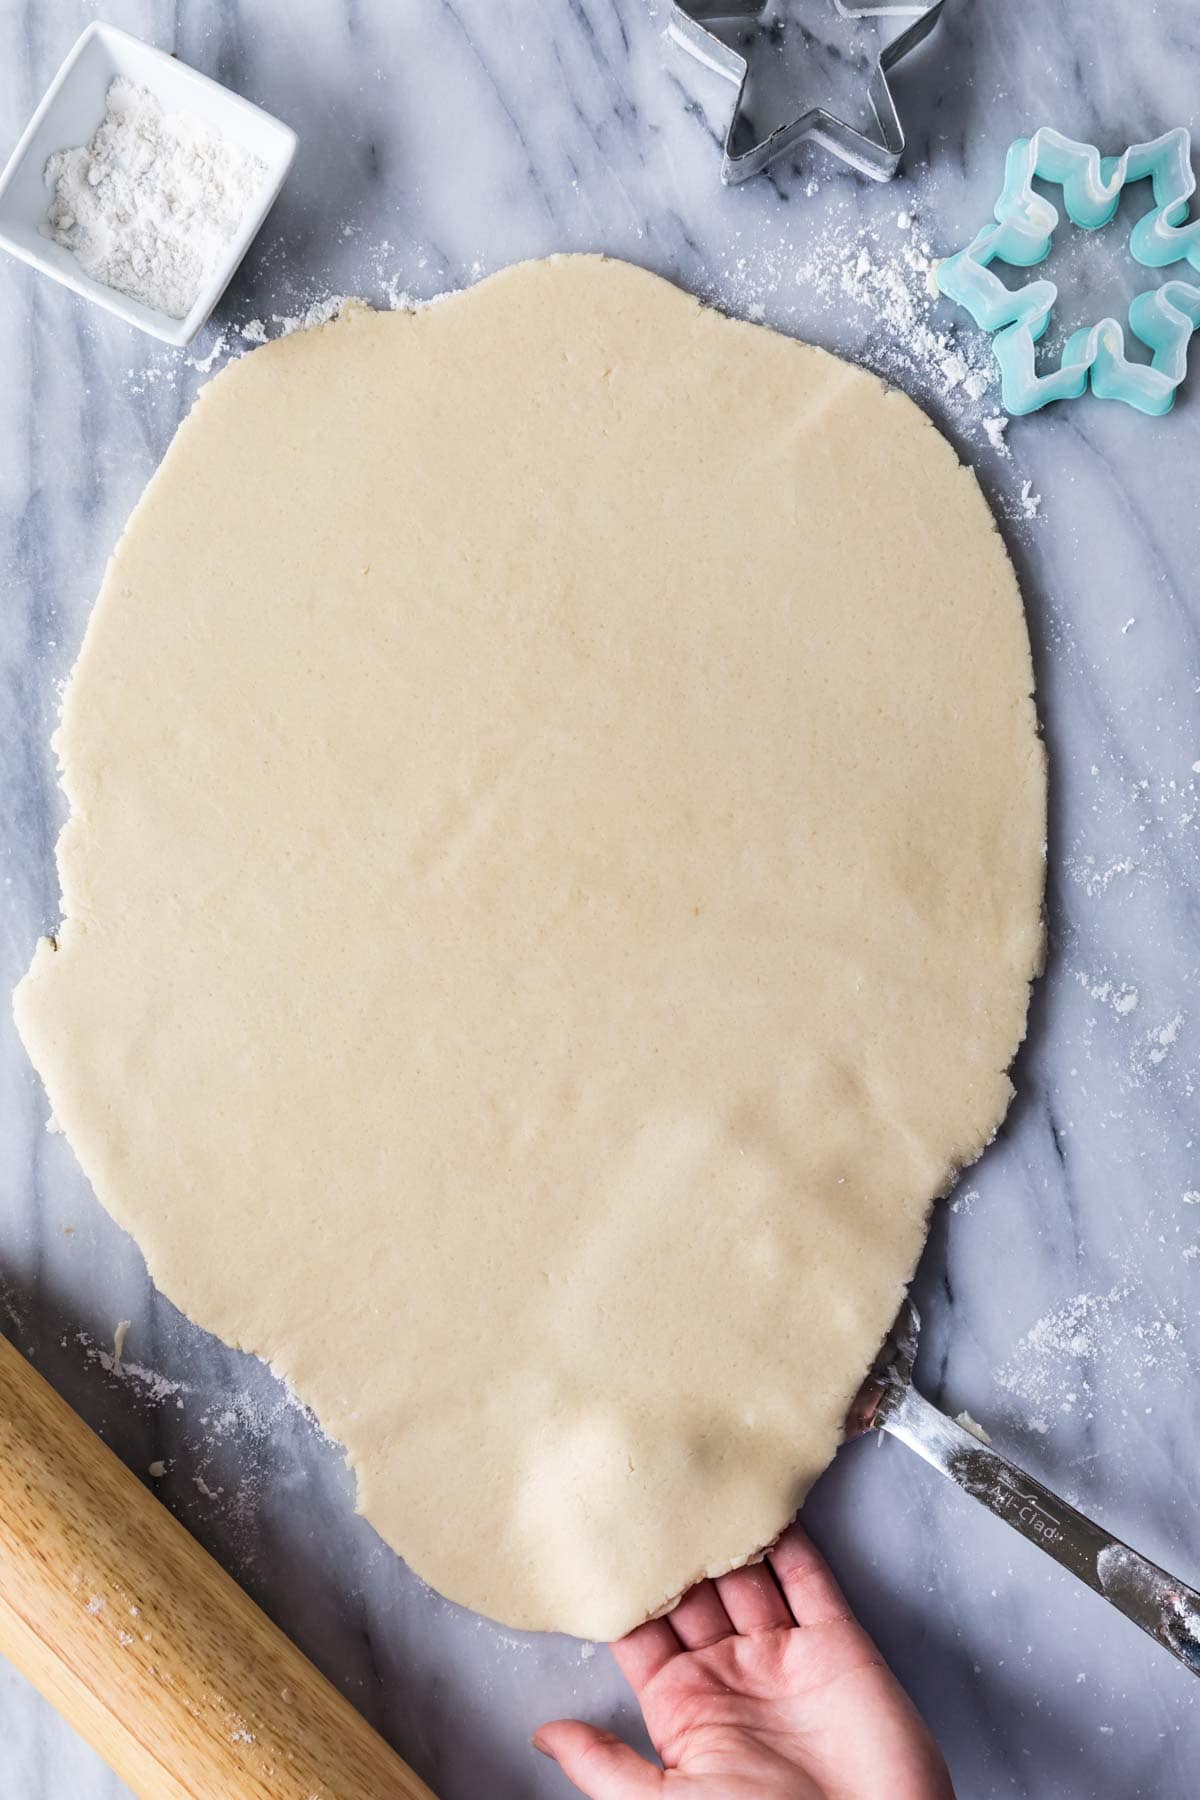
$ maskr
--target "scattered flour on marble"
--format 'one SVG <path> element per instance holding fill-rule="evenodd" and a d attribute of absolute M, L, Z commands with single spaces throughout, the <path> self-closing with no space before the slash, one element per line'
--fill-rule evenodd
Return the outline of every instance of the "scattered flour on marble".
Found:
<path fill-rule="evenodd" d="M 1187 1379 L 1189 1365 L 1183 1328 L 1150 1303 L 1149 1296 L 1131 1283 L 1118 1283 L 1104 1293 L 1080 1293 L 1039 1318 L 1020 1340 L 1011 1358 L 998 1370 L 997 1383 L 1020 1403 L 1031 1429 L 1043 1434 L 1052 1429 L 1057 1417 L 1079 1412 L 1089 1420 L 1097 1386 L 1143 1388 L 1152 1377 L 1158 1386 L 1165 1378 L 1181 1383 Z M 1130 1312 L 1145 1309 L 1130 1323 Z"/>
<path fill-rule="evenodd" d="M 1086 970 L 1077 968 L 1072 971 L 1074 978 L 1086 991 L 1091 999 L 1107 1006 L 1119 1017 L 1128 1017 L 1139 1005 L 1139 990 L 1131 984 L 1104 978 L 1095 978 Z"/>
<path fill-rule="evenodd" d="M 220 1509 L 224 1541 L 241 1574 L 248 1574 L 258 1563 L 262 1542 L 261 1519 L 264 1506 L 307 1458 L 305 1444 L 316 1438 L 325 1450 L 344 1454 L 288 1383 L 273 1375 L 265 1365 L 253 1364 L 243 1385 L 211 1386 L 193 1396 L 170 1472 L 187 1476 L 201 1498 Z"/>
<path fill-rule="evenodd" d="M 201 373 L 208 374 L 227 349 L 227 334 L 223 331 L 218 335 L 207 354 L 202 358 L 191 356 L 185 358 L 187 365 Z"/>
<path fill-rule="evenodd" d="M 11 1288 L 0 1278 L 0 1310 L 16 1334 L 24 1334 L 27 1322 L 26 1313 L 27 1297 Z"/>
<path fill-rule="evenodd" d="M 1086 855 L 1073 860 L 1068 859 L 1066 869 L 1070 878 L 1084 889 L 1090 899 L 1106 893 L 1115 879 L 1131 875 L 1135 868 L 1134 860 L 1127 855 L 1111 859 L 1102 868 L 1094 856 Z"/>
<path fill-rule="evenodd" d="M 1196 772 L 1170 760 L 1138 778 L 1130 772 L 1130 747 L 1116 742 L 1089 768 L 1093 784 L 1090 812 L 1095 822 L 1077 830 L 1061 861 L 1066 879 L 1090 901 L 1114 909 L 1135 908 L 1146 894 L 1156 892 L 1165 897 L 1192 888 L 1196 881 L 1200 796 Z M 1130 1077 L 1136 1081 L 1145 1078 L 1158 1064 L 1171 1060 L 1151 1053 L 1173 1047 L 1170 1037 L 1166 1043 L 1146 1043 L 1131 1058 Z M 1182 682 L 1176 692 L 1166 689 L 1146 697 L 1154 702 L 1156 722 L 1184 700 Z M 1093 671 L 1082 663 L 1076 671 L 1083 679 L 1094 679 Z M 1186 965 L 1178 974 L 1185 986 L 1193 973 Z M 1146 744 L 1144 754 L 1153 755 L 1157 746 Z"/>
<path fill-rule="evenodd" d="M 264 1499 L 279 1484 L 281 1460 L 298 1460 L 304 1453 L 295 1446 L 297 1426 L 304 1437 L 317 1437 L 326 1448 L 341 1452 L 291 1386 L 255 1360 L 241 1383 L 177 1379 L 99 1346 L 85 1330 L 74 1334 L 88 1362 L 121 1383 L 126 1392 L 145 1409 L 168 1408 L 169 1423 L 162 1428 L 164 1453 L 148 1463 L 146 1473 L 152 1481 L 165 1483 L 164 1494 L 174 1505 L 181 1500 L 180 1477 L 206 1505 L 220 1507 L 226 1549 L 243 1575 L 255 1568 L 261 1539 L 259 1521 Z"/>
<path fill-rule="evenodd" d="M 1126 1079 L 1130 1085 L 1141 1087 L 1150 1078 L 1162 1079 L 1168 1076 L 1185 1019 L 1184 1013 L 1178 1009 L 1164 1023 L 1149 1028 L 1140 1034 L 1133 1044 L 1129 1053 Z"/>
<path fill-rule="evenodd" d="M 241 1444 L 264 1444 L 275 1438 L 281 1425 L 299 1418 L 331 1447 L 336 1447 L 335 1441 L 321 1427 L 315 1415 L 300 1398 L 290 1384 L 278 1377 L 269 1377 L 264 1367 L 262 1394 L 248 1388 L 228 1390 L 198 1414 L 198 1424 L 205 1445 L 212 1449 L 228 1438 Z"/>
<path fill-rule="evenodd" d="M 845 231 L 834 230 L 831 241 L 804 256 L 795 268 L 793 280 L 807 295 L 842 302 L 872 317 L 879 333 L 868 349 L 868 361 L 879 360 L 881 374 L 915 374 L 929 380 L 943 398 L 955 395 L 968 402 L 976 402 L 995 384 L 995 374 L 987 342 L 960 335 L 956 323 L 934 321 L 935 304 L 925 281 L 931 266 L 931 246 L 916 235 L 897 247 L 881 244 L 877 236 L 861 238 L 855 255 Z"/>
<path fill-rule="evenodd" d="M 904 235 L 898 239 L 889 228 L 863 227 L 855 209 L 844 205 L 814 223 L 814 237 L 801 249 L 784 237 L 773 247 L 756 242 L 753 253 L 734 257 L 721 272 L 726 289 L 733 292 L 733 309 L 748 316 L 764 316 L 768 301 L 787 329 L 789 286 L 802 290 L 807 303 L 817 300 L 821 311 L 872 326 L 872 335 L 859 351 L 863 361 L 886 379 L 933 390 L 964 423 L 973 424 L 992 447 L 998 449 L 992 430 L 986 430 L 977 402 L 996 387 L 997 377 L 988 338 L 973 330 L 963 330 L 930 280 L 935 261 L 932 246 L 909 211 L 902 211 L 895 222 Z"/>
<path fill-rule="evenodd" d="M 999 381 L 989 337 L 963 318 L 939 292 L 934 273 L 938 259 L 917 218 L 905 208 L 897 218 L 898 229 L 864 225 L 855 206 L 835 203 L 823 217 L 812 221 L 812 236 L 800 246 L 783 236 L 772 247 L 756 239 L 752 252 L 730 257 L 708 297 L 737 315 L 776 324 L 783 330 L 810 336 L 813 307 L 833 324 L 844 319 L 852 334 L 846 352 L 891 384 L 908 391 L 923 405 L 932 397 L 957 428 L 991 451 L 999 461 L 1012 463 L 1013 452 L 1005 437 L 1011 420 L 996 405 Z M 1011 524 L 1024 527 L 1040 519 L 1041 498 L 1027 481 L 1018 494 L 999 498 L 1000 511 Z"/>
<path fill-rule="evenodd" d="M 1148 1061 L 1154 1066 L 1164 1062 L 1170 1048 L 1175 1044 L 1183 1021 L 1183 1012 L 1176 1012 L 1174 1016 L 1161 1028 L 1151 1033 L 1151 1042 L 1147 1050 Z"/>
<path fill-rule="evenodd" d="M 182 1394 L 187 1391 L 185 1383 L 174 1380 L 138 1362 L 125 1360 L 119 1353 L 115 1354 L 96 1345 L 87 1332 L 80 1330 L 75 1333 L 76 1342 L 83 1348 L 87 1360 L 132 1388 L 148 1403 L 156 1405 L 172 1399 L 181 1411 L 183 1406 Z M 124 1336 L 118 1327 L 119 1348 L 123 1350 Z M 118 1351 L 118 1343 L 114 1339 L 114 1351 Z M 127 1331 L 129 1322 L 123 1322 Z"/>
<path fill-rule="evenodd" d="M 984 434 L 991 448 L 1005 459 L 1011 458 L 1012 453 L 1008 446 L 1006 436 L 1010 421 L 1008 415 L 997 413 L 983 418 L 982 423 Z"/>
<path fill-rule="evenodd" d="M 278 336 L 288 336 L 297 331 L 311 329 L 336 319 L 347 305 L 352 303 L 354 297 L 346 294 L 330 294 L 312 302 L 302 310 L 292 315 L 272 314 L 272 323 L 278 327 Z"/>
<path fill-rule="evenodd" d="M 493 1632 L 494 1641 L 504 1649 L 526 1653 L 534 1649 L 534 1644 L 532 1640 L 519 1638 L 499 1630 Z"/>
<path fill-rule="evenodd" d="M 126 370 L 125 381 L 131 396 L 142 396 L 154 389 L 161 381 L 173 384 L 177 378 L 177 366 L 173 357 L 169 358 L 163 353 L 159 353 L 160 360 L 147 362 L 139 367 Z M 195 367 L 195 359 L 185 358 L 185 365 Z"/>

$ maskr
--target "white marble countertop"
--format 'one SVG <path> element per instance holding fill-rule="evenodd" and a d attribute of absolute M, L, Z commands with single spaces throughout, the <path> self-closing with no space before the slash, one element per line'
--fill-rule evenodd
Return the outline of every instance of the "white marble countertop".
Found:
<path fill-rule="evenodd" d="M 916 1289 L 926 1319 L 922 1375 L 932 1396 L 985 1422 L 999 1446 L 1171 1569 L 1200 1580 L 1200 1415 L 1197 908 L 1200 783 L 1200 396 L 1155 423 L 1091 400 L 987 430 L 999 404 L 979 334 L 925 291 L 925 259 L 957 247 L 988 215 L 1009 140 L 1043 122 L 1116 150 L 1176 123 L 1199 126 L 1200 19 L 1191 3 L 952 0 L 941 32 L 895 82 L 913 138 L 905 175 L 890 187 L 865 184 L 817 150 L 736 191 L 717 184 L 717 131 L 727 91 L 663 42 L 663 0 L 310 0 L 110 1 L 103 14 L 238 88 L 296 126 L 302 147 L 284 195 L 213 323 L 189 355 L 162 349 L 11 260 L 0 263 L 0 831 L 3 837 L 0 990 L 11 986 L 57 913 L 52 848 L 62 810 L 46 740 L 105 558 L 208 366 L 333 294 L 427 297 L 517 259 L 566 248 L 603 249 L 649 265 L 723 305 L 867 361 L 923 403 L 979 473 L 1024 582 L 1051 762 L 1050 958 L 1016 1076 L 1018 1096 L 1003 1134 L 938 1215 Z M 628 1725 L 631 1704 L 604 1650 L 560 1640 L 516 1638 L 432 1596 L 357 1518 L 341 1460 L 260 1366 L 195 1330 L 150 1289 L 138 1250 L 100 1211 L 63 1140 L 45 1133 L 46 1104 L 0 1006 L 0 1324 L 138 1471 L 166 1458 L 160 1494 L 448 1800 L 552 1800 L 566 1785 L 526 1747 L 533 1726 L 566 1710 Z M 1200 1755 L 1198 1683 L 1108 1608 L 894 1443 L 848 1449 L 812 1495 L 805 1517 L 946 1748 L 962 1800 L 1014 1795 L 1189 1800 Z M 111 1800 L 123 1790 L 13 1672 L 0 1668 L 0 1791 L 19 1800 Z M 0 141 L 11 144 L 93 7 L 0 0 Z M 1130 277 L 1110 238 L 1072 242 L 1052 268 L 1069 294 L 1124 305 Z M 108 1357 L 118 1320 L 131 1320 L 122 1371 Z"/>

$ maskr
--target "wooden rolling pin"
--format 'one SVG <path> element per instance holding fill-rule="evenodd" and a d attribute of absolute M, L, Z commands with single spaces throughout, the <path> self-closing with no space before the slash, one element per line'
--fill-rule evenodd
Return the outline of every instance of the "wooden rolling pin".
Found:
<path fill-rule="evenodd" d="M 434 1800 L 425 1785 L 9 1343 L 0 1337 L 0 1652 L 17 1666 L 143 1800 Z"/>

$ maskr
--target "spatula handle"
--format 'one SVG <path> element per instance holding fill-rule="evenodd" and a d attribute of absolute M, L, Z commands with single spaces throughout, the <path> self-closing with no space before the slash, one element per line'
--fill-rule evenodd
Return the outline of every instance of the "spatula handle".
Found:
<path fill-rule="evenodd" d="M 1110 1602 L 1196 1674 L 1200 1674 L 1200 1594 L 1122 1543 L 947 1417 L 909 1386 L 880 1414 L 880 1428 L 892 1434 Z"/>
<path fill-rule="evenodd" d="M 397 1800 L 433 1800 L 431 1792 L 13 1347 L 0 1336 L 0 1654 L 16 1664 L 143 1800 Z"/>

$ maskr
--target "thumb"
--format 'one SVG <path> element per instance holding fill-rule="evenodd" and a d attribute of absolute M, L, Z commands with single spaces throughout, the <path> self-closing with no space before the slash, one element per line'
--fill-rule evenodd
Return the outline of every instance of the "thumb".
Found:
<path fill-rule="evenodd" d="M 541 1727 L 532 1740 L 534 1747 L 557 1762 L 570 1781 L 590 1800 L 635 1800 L 660 1793 L 662 1773 L 614 1735 L 579 1721 L 561 1720 Z"/>

